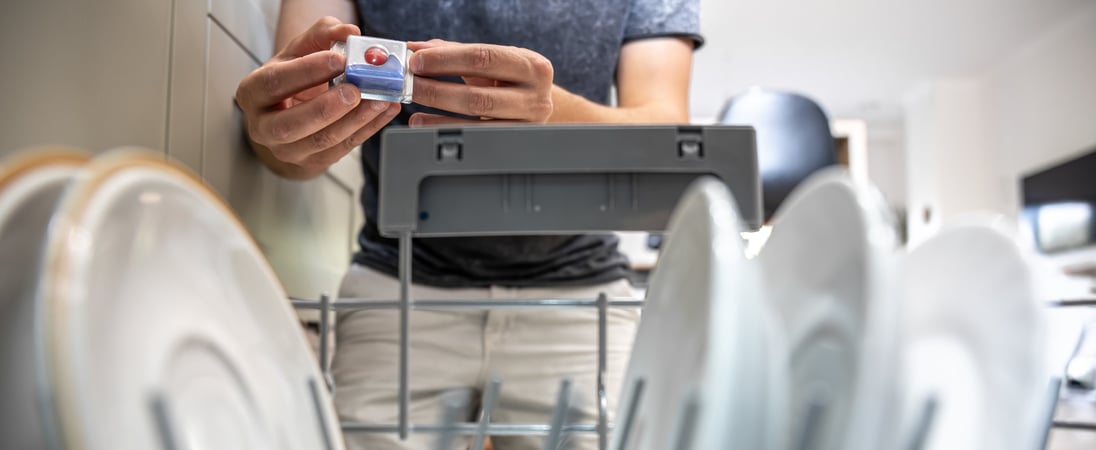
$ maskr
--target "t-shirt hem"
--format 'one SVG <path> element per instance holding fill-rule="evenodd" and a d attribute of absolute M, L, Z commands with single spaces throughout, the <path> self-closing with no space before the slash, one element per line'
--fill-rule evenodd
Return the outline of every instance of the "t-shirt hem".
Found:
<path fill-rule="evenodd" d="M 414 284 L 438 288 L 486 288 L 490 287 L 525 288 L 580 287 L 594 286 L 624 279 L 631 280 L 634 275 L 632 270 L 624 267 L 620 267 L 586 277 L 562 279 L 533 279 L 525 280 L 482 278 L 484 279 L 454 276 L 434 277 L 414 270 L 412 280 Z M 352 263 L 375 271 L 393 278 L 399 278 L 398 269 L 390 264 L 371 258 L 363 252 L 357 252 L 354 256 Z"/>
<path fill-rule="evenodd" d="M 630 35 L 623 38 L 623 43 L 627 43 L 640 40 L 671 37 L 688 39 L 694 41 L 694 51 L 704 46 L 705 40 L 703 36 L 697 33 L 685 32 L 664 32 L 662 33 L 657 33 Z"/>

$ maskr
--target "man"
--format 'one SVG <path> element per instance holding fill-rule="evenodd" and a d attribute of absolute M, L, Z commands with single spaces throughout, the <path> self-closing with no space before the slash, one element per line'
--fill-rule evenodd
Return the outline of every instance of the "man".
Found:
<path fill-rule="evenodd" d="M 274 172 L 296 180 L 315 177 L 360 144 L 366 181 L 361 199 L 367 220 L 359 238 L 360 247 L 339 296 L 394 299 L 398 297 L 396 243 L 380 237 L 376 227 L 379 130 L 394 120 L 414 127 L 444 124 L 535 122 L 683 123 L 688 121 L 687 102 L 692 50 L 698 43 L 698 0 L 447 0 L 283 0 L 276 38 L 277 56 L 241 81 L 237 95 L 255 152 Z M 495 310 L 485 311 L 413 312 L 411 327 L 411 422 L 428 424 L 438 420 L 439 395 L 450 388 L 480 389 L 491 375 L 505 380 L 494 422 L 547 423 L 561 377 L 574 377 L 581 422 L 596 418 L 596 312 L 588 310 Z M 413 298 L 592 298 L 602 291 L 612 297 L 631 297 L 626 261 L 612 236 L 507 237 L 415 240 Z M 397 313 L 393 311 L 358 311 L 339 315 L 334 369 L 337 407 L 342 420 L 376 423 L 396 422 Z M 328 90 L 326 82 L 341 72 L 346 59 L 328 50 L 332 44 L 364 29 L 368 35 L 410 41 L 415 106 L 361 100 L 356 87 L 346 84 Z M 611 310 L 608 389 L 613 410 L 638 319 L 637 311 Z M 433 436 L 413 435 L 404 443 L 391 434 L 347 435 L 351 448 L 423 449 L 432 445 Z M 527 437 L 496 437 L 493 442 L 499 450 L 541 448 L 537 440 Z M 618 96 L 617 107 L 607 106 L 614 81 Z M 589 437 L 575 440 L 583 448 L 597 448 Z"/>

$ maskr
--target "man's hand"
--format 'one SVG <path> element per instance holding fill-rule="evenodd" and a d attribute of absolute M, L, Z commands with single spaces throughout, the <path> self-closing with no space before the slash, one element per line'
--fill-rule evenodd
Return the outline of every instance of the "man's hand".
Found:
<path fill-rule="evenodd" d="M 400 109 L 399 104 L 362 100 L 358 88 L 350 84 L 342 84 L 332 89 L 327 88 L 327 82 L 345 69 L 345 57 L 329 50 L 334 41 L 344 41 L 350 35 L 361 35 L 358 27 L 326 16 L 298 36 L 268 62 L 245 77 L 239 84 L 235 99 L 244 113 L 248 135 L 258 156 L 275 172 L 291 178 L 310 178 L 318 175 L 374 134 L 397 115 Z"/>
<path fill-rule="evenodd" d="M 481 118 L 481 120 L 469 120 L 432 114 L 418 113 L 411 117 L 410 126 L 447 125 L 491 122 L 546 122 L 553 112 L 552 90 L 554 73 L 551 62 L 542 55 L 527 49 L 485 44 L 466 44 L 435 40 L 425 42 L 409 42 L 409 48 L 415 51 L 410 60 L 409 68 L 415 75 L 413 99 L 416 103 L 446 111 Z M 466 84 L 449 82 L 428 78 L 440 76 L 461 76 Z"/>

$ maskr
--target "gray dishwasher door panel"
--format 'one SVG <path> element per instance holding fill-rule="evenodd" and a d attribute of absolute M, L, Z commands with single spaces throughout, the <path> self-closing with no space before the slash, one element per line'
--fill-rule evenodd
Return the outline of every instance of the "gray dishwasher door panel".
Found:
<path fill-rule="evenodd" d="M 571 125 L 565 126 L 522 126 L 425 129 L 390 129 L 382 141 L 378 228 L 389 237 L 408 231 L 419 236 L 569 233 L 616 231 L 662 231 L 681 194 L 697 177 L 712 176 L 725 182 L 733 193 L 745 227 L 752 229 L 761 225 L 760 188 L 753 128 L 729 126 L 656 126 Z"/>

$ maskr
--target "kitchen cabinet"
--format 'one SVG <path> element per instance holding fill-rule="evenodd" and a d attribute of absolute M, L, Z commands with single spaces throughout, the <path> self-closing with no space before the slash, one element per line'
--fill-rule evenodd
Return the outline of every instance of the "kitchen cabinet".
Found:
<path fill-rule="evenodd" d="M 234 96 L 238 81 L 272 55 L 274 29 L 280 4 L 279 0 L 107 0 L 92 2 L 45 0 L 21 3 L 16 13 L 0 15 L 0 50 L 4 105 L 0 126 L 0 155 L 33 145 L 64 144 L 100 152 L 119 146 L 139 146 L 157 151 L 193 170 L 231 206 L 264 252 L 290 295 L 315 299 L 322 291 L 334 294 L 355 246 L 355 234 L 362 221 L 356 199 L 362 181 L 356 152 L 319 178 L 304 182 L 281 179 L 264 167 L 249 150 Z"/>
<path fill-rule="evenodd" d="M 163 150 L 167 119 L 169 50 L 171 39 L 172 2 L 165 0 L 102 0 L 90 1 L 36 0 L 32 1 L 6 1 L 0 16 L 0 129 L 0 156 L 31 146 L 62 144 L 100 152 L 120 144 Z"/>
<path fill-rule="evenodd" d="M 333 293 L 348 263 L 352 240 L 352 211 L 355 206 L 354 187 L 345 185 L 329 174 L 304 182 L 283 179 L 270 172 L 251 152 L 241 126 L 241 115 L 233 100 L 238 81 L 259 65 L 216 21 L 208 22 L 209 46 L 206 80 L 201 172 L 207 183 L 226 199 L 248 228 L 291 294 L 298 297 L 315 298 L 322 292 Z"/>
<path fill-rule="evenodd" d="M 284 180 L 271 172 L 251 153 L 242 125 L 241 113 L 235 104 L 234 95 L 239 81 L 272 55 L 272 36 L 277 2 L 238 0 L 214 0 L 200 18 L 196 11 L 185 11 L 190 16 L 177 18 L 175 27 L 180 28 L 181 19 L 190 20 L 183 27 L 188 28 L 199 19 L 205 32 L 203 60 L 175 61 L 179 70 L 194 75 L 196 66 L 204 66 L 202 96 L 200 158 L 195 158 L 194 149 L 169 146 L 169 151 L 191 161 L 200 160 L 199 170 L 204 180 L 225 199 L 247 227 L 266 256 L 289 294 L 294 297 L 315 298 L 322 292 L 334 294 L 355 246 L 357 195 L 361 182 L 356 159 L 351 155 L 327 174 L 309 181 Z M 179 117 L 180 122 L 194 121 L 192 116 Z"/>

